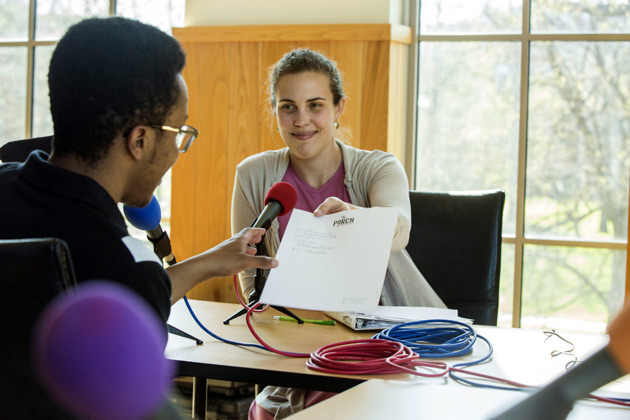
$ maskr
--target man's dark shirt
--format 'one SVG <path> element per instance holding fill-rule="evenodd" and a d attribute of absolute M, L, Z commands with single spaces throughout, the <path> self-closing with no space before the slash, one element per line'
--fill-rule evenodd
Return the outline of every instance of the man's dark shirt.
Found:
<path fill-rule="evenodd" d="M 110 280 L 127 286 L 145 299 L 164 323 L 166 335 L 166 322 L 170 313 L 171 285 L 170 278 L 155 255 L 139 241 L 130 237 L 123 217 L 117 205 L 105 189 L 92 179 L 60 168 L 48 163 L 48 155 L 41 151 L 32 152 L 24 164 L 8 163 L 0 166 L 0 239 L 16 239 L 53 237 L 63 239 L 68 244 L 78 283 L 90 280 Z M 73 418 L 50 399 L 39 385 L 30 355 L 30 332 L 19 329 L 12 338 L 9 333 L 0 356 L 0 419 L 18 418 L 24 420 L 46 419 L 65 420 Z M 1 322 L 12 323 L 11 317 L 19 317 L 27 305 L 12 297 L 11 290 L 2 288 L 3 313 L 11 314 Z M 38 292 L 35 279 L 31 279 L 34 295 Z M 10 323 L 4 331 L 14 331 Z M 0 282 L 2 277 L 0 266 Z"/>
<path fill-rule="evenodd" d="M 154 257 L 146 247 L 145 261 L 135 261 L 133 251 L 140 245 L 137 240 L 130 238 L 125 221 L 117 205 L 104 188 L 91 178 L 65 170 L 48 163 L 48 154 L 35 150 L 23 164 L 7 163 L 0 166 L 0 239 L 55 237 L 65 240 L 69 247 L 78 282 L 95 279 L 111 280 L 127 286 L 143 297 L 155 310 L 160 319 L 166 324 L 170 311 L 171 301 L 171 279 L 156 258 L 152 262 L 149 257 Z M 135 256 L 142 259 L 142 248 Z"/>

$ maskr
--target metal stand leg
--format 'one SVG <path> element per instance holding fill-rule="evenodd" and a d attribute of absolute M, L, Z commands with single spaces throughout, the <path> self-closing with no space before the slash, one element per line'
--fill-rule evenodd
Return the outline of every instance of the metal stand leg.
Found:
<path fill-rule="evenodd" d="M 168 332 L 177 335 L 187 338 L 188 338 L 196 342 L 197 346 L 203 344 L 203 341 L 179 329 L 169 324 L 167 324 L 167 328 Z"/>
<path fill-rule="evenodd" d="M 223 321 L 224 325 L 228 325 L 231 320 L 236 318 L 247 313 L 248 309 L 256 305 L 259 301 L 253 301 L 248 304 L 247 308 L 242 308 L 228 318 Z M 295 319 L 299 324 L 303 324 L 305 322 L 289 310 L 283 307 L 271 305 L 272 308 L 277 310 Z"/>
<path fill-rule="evenodd" d="M 231 320 L 247 313 L 249 309 L 258 304 L 263 289 L 266 282 L 264 270 L 258 268 L 254 277 L 254 290 L 250 295 L 247 307 L 242 308 L 222 322 L 227 326 Z M 299 324 L 303 324 L 303 321 L 289 310 L 283 307 L 271 305 L 271 307 L 295 319 Z M 257 255 L 268 255 L 263 241 L 257 245 Z"/>

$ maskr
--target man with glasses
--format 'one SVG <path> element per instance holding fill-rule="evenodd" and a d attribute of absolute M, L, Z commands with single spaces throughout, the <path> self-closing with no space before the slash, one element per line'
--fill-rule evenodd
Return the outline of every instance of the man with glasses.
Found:
<path fill-rule="evenodd" d="M 53 151 L 50 156 L 41 151 L 32 152 L 24 164 L 8 163 L 0 166 L 0 238 L 9 239 L 40 237 L 59 237 L 68 243 L 79 282 L 92 279 L 110 279 L 124 284 L 145 298 L 166 325 L 171 305 L 197 284 L 213 277 L 229 276 L 248 268 L 271 268 L 277 265 L 276 260 L 263 256 L 255 256 L 255 249 L 247 245 L 260 242 L 264 229 L 247 229 L 204 253 L 164 269 L 158 259 L 141 242 L 130 237 L 117 203 L 140 207 L 147 205 L 165 173 L 192 144 L 199 132 L 187 124 L 188 94 L 181 72 L 185 64 L 185 54 L 176 40 L 156 28 L 133 20 L 115 17 L 87 19 L 71 27 L 57 45 L 51 59 L 48 76 L 51 110 L 54 127 Z"/>
<path fill-rule="evenodd" d="M 188 93 L 181 72 L 185 64 L 185 54 L 174 38 L 149 25 L 123 18 L 86 19 L 71 27 L 57 45 L 51 59 L 48 76 L 51 113 L 54 125 L 53 149 L 50 156 L 42 151 L 33 151 L 23 164 L 11 163 L 0 165 L 0 239 L 13 239 L 55 237 L 63 239 L 69 246 L 78 283 L 98 279 L 111 280 L 127 286 L 146 300 L 166 327 L 171 305 L 197 284 L 211 278 L 233 275 L 247 268 L 274 268 L 278 261 L 264 256 L 255 256 L 256 249 L 247 245 L 261 241 L 265 229 L 245 229 L 233 237 L 201 254 L 164 269 L 158 258 L 142 242 L 130 237 L 118 203 L 141 207 L 147 205 L 165 173 L 191 145 L 199 132 L 187 124 Z M 70 417 L 46 396 L 37 385 L 34 373 L 28 358 L 29 350 L 19 347 L 20 340 L 9 335 L 2 362 L 0 418 L 41 419 L 64 419 Z M 23 303 L 12 297 L 12 291 L 4 289 L 4 307 L 20 318 Z"/>

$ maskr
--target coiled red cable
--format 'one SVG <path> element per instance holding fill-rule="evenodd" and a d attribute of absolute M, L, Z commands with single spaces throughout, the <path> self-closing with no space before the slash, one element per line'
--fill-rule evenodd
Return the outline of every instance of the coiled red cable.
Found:
<path fill-rule="evenodd" d="M 398 373 L 402 370 L 416 375 L 433 377 L 446 375 L 448 367 L 444 362 L 421 362 L 418 355 L 409 348 L 401 343 L 382 339 L 367 339 L 365 340 L 354 340 L 336 343 L 324 346 L 312 353 L 306 364 L 310 369 L 322 372 L 331 373 L 357 375 Z M 421 366 L 440 369 L 444 371 L 437 373 L 423 373 L 415 370 L 416 366 Z"/>

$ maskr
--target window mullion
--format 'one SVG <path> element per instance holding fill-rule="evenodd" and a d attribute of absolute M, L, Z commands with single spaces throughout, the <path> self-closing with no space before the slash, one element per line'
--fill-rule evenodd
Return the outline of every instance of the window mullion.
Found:
<path fill-rule="evenodd" d="M 27 83 L 26 90 L 26 99 L 25 103 L 26 107 L 25 111 L 26 115 L 25 122 L 25 137 L 28 138 L 32 137 L 33 123 L 34 86 L 35 68 L 34 70 L 35 62 L 34 58 L 35 54 L 35 36 L 36 24 L 35 20 L 36 0 L 29 0 L 29 6 L 28 29 L 27 52 L 27 75 L 26 79 Z"/>
<path fill-rule="evenodd" d="M 529 59 L 530 9 L 530 1 L 524 0 L 523 5 L 521 49 L 521 71 L 520 80 L 521 84 L 520 95 L 519 134 L 517 184 L 516 210 L 514 276 L 512 326 L 519 327 L 522 313 L 522 296 L 524 256 L 524 238 L 525 228 L 524 223 L 527 146 L 527 124 L 529 80 Z"/>

